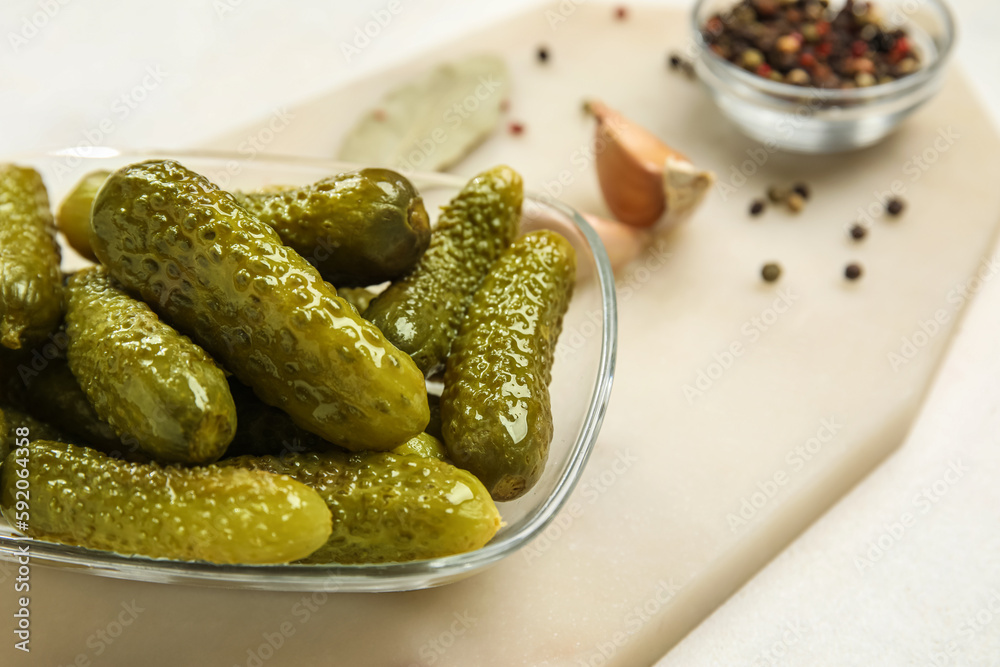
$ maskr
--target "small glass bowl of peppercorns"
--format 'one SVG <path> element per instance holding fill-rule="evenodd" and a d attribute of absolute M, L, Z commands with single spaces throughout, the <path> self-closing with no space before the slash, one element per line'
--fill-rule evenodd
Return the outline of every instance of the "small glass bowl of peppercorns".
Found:
<path fill-rule="evenodd" d="M 775 149 L 809 153 L 833 153 L 872 145 L 886 136 L 906 117 L 939 91 L 954 39 L 954 22 L 949 9 L 938 0 L 699 0 L 693 11 L 693 25 L 698 52 L 694 68 L 721 111 L 747 135 Z"/>

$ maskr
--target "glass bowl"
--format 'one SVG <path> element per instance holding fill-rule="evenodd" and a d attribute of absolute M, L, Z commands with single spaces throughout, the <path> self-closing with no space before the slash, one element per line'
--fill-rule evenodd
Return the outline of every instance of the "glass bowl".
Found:
<path fill-rule="evenodd" d="M 522 230 L 553 229 L 567 238 L 576 250 L 578 265 L 577 284 L 557 347 L 551 387 L 554 432 L 548 463 L 540 480 L 524 497 L 498 505 L 505 524 L 489 544 L 474 552 L 431 560 L 373 565 L 225 565 L 133 557 L 34 540 L 21 536 L 0 519 L 0 557 L 12 561 L 20 546 L 29 545 L 32 563 L 72 568 L 82 572 L 123 579 L 262 590 L 372 592 L 403 591 L 438 586 L 470 576 L 516 552 L 543 531 L 563 505 L 579 479 L 596 440 L 610 395 L 617 343 L 617 328 L 614 277 L 604 246 L 591 226 L 572 208 L 546 197 L 526 195 L 523 213 Z M 153 158 L 175 159 L 225 188 L 252 189 L 267 185 L 301 185 L 331 174 L 357 168 L 357 165 L 310 159 L 238 155 L 205 152 L 123 151 L 105 148 L 79 148 L 49 153 L 20 156 L 9 161 L 36 168 L 43 176 L 55 207 L 84 174 L 97 169 L 113 170 L 127 164 Z M 448 174 L 406 174 L 422 194 L 431 216 L 461 188 L 465 180 Z M 88 264 L 64 244 L 63 269 L 72 270 Z"/>
<path fill-rule="evenodd" d="M 865 147 L 880 141 L 897 127 L 901 121 L 936 94 L 942 86 L 946 63 L 952 51 L 955 29 L 951 12 L 941 0 L 875 0 L 890 26 L 908 31 L 914 49 L 921 55 L 921 68 L 915 73 L 885 84 L 846 90 L 796 86 L 769 80 L 746 71 L 711 51 L 703 38 L 702 28 L 712 15 L 732 8 L 737 0 L 698 0 L 691 15 L 695 53 L 695 70 L 721 112 L 749 137 L 778 149 L 804 153 L 835 153 Z M 831 7 L 844 4 L 832 2 Z"/>

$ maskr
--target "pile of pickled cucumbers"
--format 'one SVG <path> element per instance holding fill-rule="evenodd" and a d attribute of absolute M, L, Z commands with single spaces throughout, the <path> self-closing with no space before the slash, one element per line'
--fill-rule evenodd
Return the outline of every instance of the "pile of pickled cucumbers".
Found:
<path fill-rule="evenodd" d="M 232 564 L 365 564 L 431 559 L 481 549 L 503 525 L 496 503 L 524 496 L 542 475 L 553 433 L 549 388 L 556 344 L 574 286 L 577 262 L 570 242 L 552 231 L 520 232 L 523 180 L 509 167 L 499 166 L 477 175 L 443 208 L 433 229 L 420 194 L 406 177 L 382 168 L 340 173 L 303 187 L 273 186 L 257 192 L 229 192 L 173 160 L 152 160 L 86 176 L 53 214 L 42 177 L 32 168 L 0 164 L 0 510 L 7 521 L 32 538 L 135 556 Z M 61 272 L 57 233 L 94 265 L 66 276 Z M 428 377 L 443 379 L 443 392 L 428 394 Z"/>

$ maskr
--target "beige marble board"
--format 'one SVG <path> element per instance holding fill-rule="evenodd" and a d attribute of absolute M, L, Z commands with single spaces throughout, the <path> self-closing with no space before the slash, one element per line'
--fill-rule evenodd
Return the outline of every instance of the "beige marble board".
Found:
<path fill-rule="evenodd" d="M 444 588 L 404 594 L 315 596 L 144 584 L 35 567 L 32 596 L 39 664 L 69 664 L 80 654 L 95 664 L 204 665 L 265 665 L 644 665 L 655 661 L 889 453 L 906 435 L 962 311 L 963 286 L 980 269 L 1000 217 L 1000 142 L 961 76 L 953 72 L 942 94 L 885 143 L 862 152 L 825 158 L 770 154 L 754 176 L 726 198 L 714 191 L 698 215 L 622 271 L 619 281 L 620 344 L 616 386 L 599 443 L 571 503 L 541 539 L 482 575 Z M 524 14 L 375 77 L 288 109 L 293 120 L 266 145 L 266 151 L 333 157 L 344 129 L 389 88 L 443 59 L 484 50 L 505 55 L 513 75 L 509 117 L 527 128 L 521 137 L 500 132 L 453 170 L 466 175 L 502 160 L 518 168 L 535 191 L 564 176 L 563 200 L 583 209 L 604 213 L 592 168 L 578 158 L 589 144 L 592 126 L 579 110 L 584 96 L 600 96 L 718 173 L 724 182 L 757 146 L 726 124 L 697 85 L 665 70 L 666 52 L 686 44 L 687 17 L 681 12 L 632 5 L 628 21 L 614 21 L 611 5 L 566 3 Z M 751 220 L 745 210 L 768 184 L 808 180 L 815 196 L 798 218 L 777 210 Z M 868 240 L 854 245 L 844 228 L 897 179 L 905 187 L 906 213 L 897 221 L 875 220 Z M 124 604 L 142 608 L 128 631 L 107 646 L 91 638 Z M 232 150 L 268 125 L 266 119 L 213 142 L 212 147 Z M 758 268 L 767 260 L 779 260 L 786 271 L 778 285 L 762 285 Z M 867 273 L 854 285 L 841 277 L 848 261 L 861 261 Z M 535 63 L 535 46 L 544 42 L 553 56 L 545 67 Z M 684 395 L 704 371 L 701 396 Z M 0 604 L 5 619 L 12 597 L 4 595 Z M 910 355 L 893 365 L 890 354 Z M 924 155 L 925 172 L 912 160 Z M 553 12 L 567 19 L 552 26 Z"/>

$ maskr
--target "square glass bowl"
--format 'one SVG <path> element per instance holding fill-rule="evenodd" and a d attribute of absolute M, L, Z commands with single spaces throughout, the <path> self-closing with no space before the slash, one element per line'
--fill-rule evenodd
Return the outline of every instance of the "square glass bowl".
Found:
<path fill-rule="evenodd" d="M 890 27 L 907 30 L 911 44 L 920 56 L 920 70 L 889 83 L 847 90 L 797 86 L 770 80 L 747 71 L 711 51 L 702 35 L 703 27 L 712 15 L 732 9 L 738 0 L 698 0 L 691 15 L 696 73 L 722 113 L 750 138 L 786 151 L 818 154 L 848 151 L 877 143 L 895 129 L 899 123 L 936 94 L 942 86 L 947 61 L 952 51 L 955 35 L 954 22 L 950 11 L 941 0 L 872 0 Z M 831 9 L 839 9 L 844 1 L 833 0 Z"/>
<path fill-rule="evenodd" d="M 526 195 L 523 211 L 522 232 L 549 228 L 565 236 L 576 250 L 578 267 L 577 283 L 558 344 L 551 386 L 554 433 L 547 465 L 541 479 L 524 497 L 498 505 L 505 524 L 490 543 L 477 551 L 431 560 L 371 565 L 230 565 L 150 559 L 57 544 L 23 537 L 0 519 L 0 558 L 12 560 L 20 545 L 29 545 L 33 563 L 72 568 L 85 573 L 132 580 L 259 590 L 373 592 L 413 590 L 437 586 L 471 576 L 523 547 L 546 527 L 566 501 L 580 477 L 598 435 L 611 391 L 617 341 L 617 327 L 614 276 L 602 242 L 586 221 L 570 207 L 545 197 Z M 125 152 L 104 148 L 77 149 L 16 157 L 10 162 L 35 168 L 43 175 L 54 208 L 86 173 L 101 169 L 112 171 L 127 164 L 152 159 L 174 159 L 227 189 L 253 189 L 269 185 L 302 185 L 358 166 L 319 160 L 197 152 L 140 151 Z M 406 174 L 422 194 L 429 215 L 435 220 L 438 207 L 452 198 L 466 181 L 447 174 Z M 64 249 L 63 268 L 72 271 L 88 264 L 61 241 Z"/>

